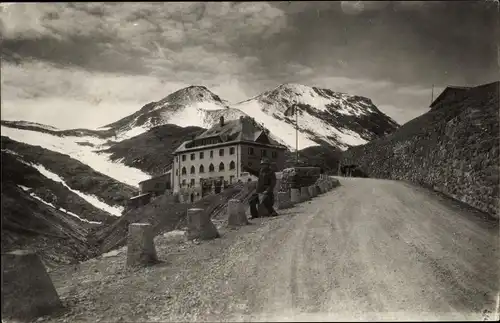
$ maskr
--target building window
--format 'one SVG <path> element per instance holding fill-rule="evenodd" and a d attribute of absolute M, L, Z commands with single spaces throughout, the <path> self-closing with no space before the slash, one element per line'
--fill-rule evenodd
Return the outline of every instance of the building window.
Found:
<path fill-rule="evenodd" d="M 224 171 L 224 164 L 222 161 L 219 165 L 219 172 L 222 171 Z"/>
<path fill-rule="evenodd" d="M 204 166 L 202 165 L 200 165 L 199 169 L 199 173 L 204 173 Z"/>
<path fill-rule="evenodd" d="M 224 149 L 219 149 L 219 156 L 224 156 Z"/>
<path fill-rule="evenodd" d="M 178 169 L 176 169 L 176 173 L 175 171 L 176 176 L 178 176 Z"/>
<path fill-rule="evenodd" d="M 235 153 L 235 148 L 234 147 L 230 147 L 229 152 L 230 155 L 234 155 Z"/>
<path fill-rule="evenodd" d="M 213 158 L 213 151 L 214 150 L 210 151 L 210 158 Z"/>
<path fill-rule="evenodd" d="M 182 181 L 182 186 L 186 186 L 186 181 L 184 178 Z"/>
<path fill-rule="evenodd" d="M 249 155 L 253 155 L 254 154 L 254 150 L 253 147 L 249 147 L 248 149 L 248 153 Z"/>
<path fill-rule="evenodd" d="M 190 156 L 191 161 L 192 160 L 195 160 L 195 153 L 192 153 Z"/>
<path fill-rule="evenodd" d="M 195 179 L 191 179 L 190 181 L 190 185 L 193 187 L 195 184 Z"/>
<path fill-rule="evenodd" d="M 229 167 L 230 170 L 234 170 L 235 168 L 235 162 L 233 161 L 231 161 Z"/>
<path fill-rule="evenodd" d="M 204 152 L 200 152 L 199 155 L 199 159 L 204 159 Z"/>
<path fill-rule="evenodd" d="M 277 152 L 276 151 L 272 151 L 272 158 L 277 158 Z"/>
<path fill-rule="evenodd" d="M 214 172 L 214 166 L 215 165 L 211 164 L 209 166 L 209 172 Z"/>
<path fill-rule="evenodd" d="M 263 149 L 261 151 L 261 155 L 262 157 L 266 157 L 267 155 L 267 150 Z"/>
<path fill-rule="evenodd" d="M 181 173 L 182 175 L 186 175 L 186 169 L 187 168 L 183 167 Z"/>
<path fill-rule="evenodd" d="M 229 181 L 232 185 L 233 182 L 235 177 L 234 175 L 231 175 Z"/>
<path fill-rule="evenodd" d="M 186 161 L 186 155 L 182 155 L 182 161 Z"/>
<path fill-rule="evenodd" d="M 191 166 L 190 172 L 191 174 L 195 174 L 195 167 L 193 166 Z"/>

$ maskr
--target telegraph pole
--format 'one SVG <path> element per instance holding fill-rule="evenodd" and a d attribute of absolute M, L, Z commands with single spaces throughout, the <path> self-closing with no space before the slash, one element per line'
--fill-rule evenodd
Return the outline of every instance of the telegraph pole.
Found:
<path fill-rule="evenodd" d="M 434 100 L 433 98 L 434 92 L 434 84 L 432 84 L 431 100 L 431 105 Z"/>
<path fill-rule="evenodd" d="M 298 112 L 297 105 L 295 105 L 294 110 L 295 108 L 296 124 L 296 165 L 298 166 L 299 161 L 298 144 Z"/>

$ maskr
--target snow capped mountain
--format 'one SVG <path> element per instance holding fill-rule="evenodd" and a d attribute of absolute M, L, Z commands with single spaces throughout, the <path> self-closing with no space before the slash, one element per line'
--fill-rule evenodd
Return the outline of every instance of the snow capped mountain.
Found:
<path fill-rule="evenodd" d="M 203 86 L 191 86 L 177 91 L 171 94 L 159 101 L 147 104 L 135 113 L 109 125 L 104 126 L 106 130 L 113 129 L 116 135 L 115 141 L 119 141 L 131 138 L 147 131 L 156 126 L 167 124 L 174 124 L 184 127 L 190 126 L 209 127 L 222 116 L 228 120 L 237 118 L 242 115 L 241 111 L 229 108 L 228 103 L 220 98 Z"/>
<path fill-rule="evenodd" d="M 352 146 L 363 144 L 371 140 L 389 133 L 397 128 L 397 123 L 377 109 L 370 99 L 358 96 L 334 92 L 330 90 L 296 84 L 283 84 L 272 90 L 264 93 L 252 99 L 238 103 L 232 107 L 237 109 L 252 117 L 257 121 L 265 125 L 274 135 L 282 140 L 288 147 L 295 147 L 296 134 L 295 125 L 295 115 L 290 115 L 292 105 L 298 109 L 299 149 L 305 148 L 323 143 L 329 144 L 344 150 Z"/>

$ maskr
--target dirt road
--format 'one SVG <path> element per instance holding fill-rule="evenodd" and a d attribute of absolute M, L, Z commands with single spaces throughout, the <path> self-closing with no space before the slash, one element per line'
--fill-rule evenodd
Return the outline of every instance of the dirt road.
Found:
<path fill-rule="evenodd" d="M 82 306 L 68 291 L 68 279 L 76 283 L 78 278 L 53 274 L 59 293 L 74 301 L 73 319 L 103 320 L 168 321 L 256 321 L 417 320 L 472 320 L 494 320 L 498 305 L 499 278 L 498 273 L 498 226 L 475 215 L 468 210 L 419 188 L 400 182 L 369 179 L 340 178 L 341 186 L 330 192 L 282 213 L 278 218 L 255 221 L 252 225 L 236 231 L 224 232 L 221 239 L 176 250 L 161 246 L 162 241 L 157 242 L 160 257 L 167 259 L 167 264 L 132 274 L 117 270 L 113 273 L 109 262 L 105 265 L 107 273 L 92 285 L 94 293 L 86 296 L 86 305 Z M 101 309 L 96 304 L 106 304 L 107 310 L 97 314 Z"/>

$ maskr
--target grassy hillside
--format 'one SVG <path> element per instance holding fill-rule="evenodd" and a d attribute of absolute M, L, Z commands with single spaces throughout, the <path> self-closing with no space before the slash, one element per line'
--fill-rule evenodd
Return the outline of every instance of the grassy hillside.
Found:
<path fill-rule="evenodd" d="M 375 140 L 365 145 L 354 147 L 343 153 L 343 163 L 359 165 L 360 169 L 371 177 L 407 180 L 436 190 L 490 214 L 494 217 L 499 217 L 499 107 L 499 81 L 469 89 L 463 100 L 452 102 L 412 120 L 387 137 Z"/>
<path fill-rule="evenodd" d="M 156 127 L 147 132 L 127 140 L 117 143 L 104 152 L 111 153 L 110 158 L 115 161 L 120 159 L 122 163 L 128 166 L 137 168 L 149 174 L 159 174 L 171 168 L 173 158 L 172 153 L 183 142 L 190 139 L 205 129 L 198 127 L 187 127 L 185 128 L 171 124 L 165 125 Z"/>

